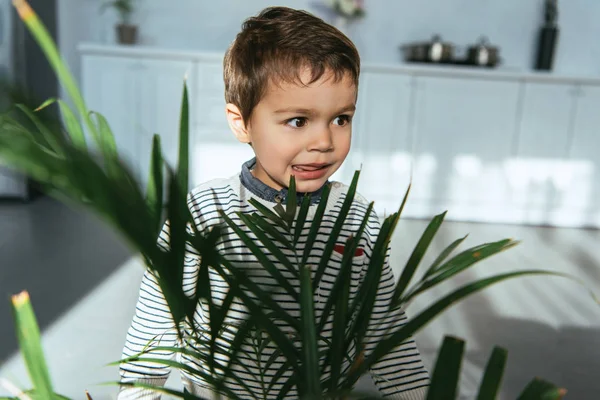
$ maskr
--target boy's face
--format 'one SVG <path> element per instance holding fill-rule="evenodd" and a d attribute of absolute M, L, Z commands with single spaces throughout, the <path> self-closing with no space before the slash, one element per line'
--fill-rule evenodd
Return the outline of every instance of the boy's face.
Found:
<path fill-rule="evenodd" d="M 257 160 L 253 175 L 272 188 L 279 190 L 289 185 L 290 175 L 295 175 L 297 192 L 313 192 L 321 188 L 330 176 L 338 170 L 348 154 L 351 142 L 352 120 L 355 110 L 357 89 L 348 73 L 336 82 L 333 74 L 329 70 L 317 81 L 309 85 L 302 86 L 292 83 L 270 84 L 265 94 L 253 111 L 250 121 L 246 124 L 234 121 L 237 108 L 229 103 L 227 110 L 229 122 L 237 137 L 242 143 L 251 143 Z M 301 75 L 302 82 L 306 84 L 311 78 L 310 70 L 305 70 Z"/>

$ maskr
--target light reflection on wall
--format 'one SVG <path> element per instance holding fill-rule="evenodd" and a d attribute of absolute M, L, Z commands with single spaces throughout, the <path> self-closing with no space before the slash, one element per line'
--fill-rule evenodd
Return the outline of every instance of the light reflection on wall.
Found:
<path fill-rule="evenodd" d="M 242 164 L 253 157 L 254 155 L 250 146 L 232 141 L 228 143 L 206 142 L 197 143 L 193 149 L 193 158 L 191 158 L 190 175 L 193 185 L 197 185 L 213 179 L 224 178 L 228 178 L 240 172 Z"/>
<path fill-rule="evenodd" d="M 438 167 L 437 159 L 431 154 L 422 154 L 415 158 L 408 152 L 396 152 L 390 155 L 357 153 L 353 160 L 353 167 L 357 166 L 356 170 L 362 167 L 361 177 L 359 185 L 362 194 L 377 201 L 383 201 L 387 197 L 397 198 L 403 195 L 412 177 L 413 184 L 418 181 L 418 185 L 413 186 L 411 198 L 425 196 L 432 190 L 429 184 Z M 343 176 L 343 180 L 350 180 L 353 172 L 347 167 Z"/>
<path fill-rule="evenodd" d="M 448 209 L 449 215 L 461 219 L 489 222 L 526 223 L 547 223 L 559 226 L 575 226 L 600 224 L 600 213 L 595 211 L 596 175 L 594 163 L 588 160 L 547 159 L 541 158 L 512 158 L 486 162 L 475 154 L 460 154 L 447 161 L 447 165 L 433 154 L 427 153 L 412 155 L 407 152 L 397 152 L 392 154 L 370 153 L 360 153 L 352 159 L 353 166 L 360 160 L 362 171 L 359 190 L 365 197 L 376 202 L 376 210 L 397 209 L 405 192 L 407 183 L 413 181 L 405 216 L 428 217 Z M 343 181 L 350 181 L 349 167 L 343 175 Z"/>
<path fill-rule="evenodd" d="M 523 194 L 548 184 L 557 193 L 553 203 L 560 203 L 574 207 L 585 208 L 591 205 L 594 182 L 594 165 L 591 161 L 583 160 L 524 159 L 509 159 L 503 164 L 509 183 L 514 190 Z"/>

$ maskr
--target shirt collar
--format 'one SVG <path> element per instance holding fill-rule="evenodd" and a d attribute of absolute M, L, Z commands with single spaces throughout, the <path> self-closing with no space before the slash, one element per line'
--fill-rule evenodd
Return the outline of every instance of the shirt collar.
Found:
<path fill-rule="evenodd" d="M 258 197 L 271 202 L 284 203 L 287 199 L 288 193 L 288 189 L 284 188 L 279 191 L 267 185 L 255 177 L 251 172 L 256 164 L 256 158 L 254 157 L 242 165 L 242 170 L 240 174 L 240 179 L 243 186 Z M 320 189 L 314 192 L 310 193 L 310 204 L 312 205 L 319 202 L 324 187 L 323 185 Z M 303 198 L 306 193 L 297 192 L 297 204 L 301 204 Z M 327 180 L 326 184 L 330 182 Z"/>

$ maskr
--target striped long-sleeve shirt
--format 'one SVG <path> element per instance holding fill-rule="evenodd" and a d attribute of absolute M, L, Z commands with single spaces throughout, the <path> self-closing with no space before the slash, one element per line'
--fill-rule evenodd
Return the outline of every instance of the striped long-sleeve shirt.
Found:
<path fill-rule="evenodd" d="M 202 232 L 223 221 L 218 210 L 222 210 L 245 232 L 254 237 L 238 216 L 236 212 L 251 213 L 257 210 L 248 202 L 252 197 L 271 209 L 276 204 L 263 193 L 245 185 L 240 175 L 227 179 L 215 180 L 197 187 L 188 195 L 188 204 L 198 231 Z M 147 271 L 142 280 L 139 297 L 123 351 L 123 358 L 135 355 L 148 346 L 180 346 L 170 313 L 155 277 Z M 410 339 L 386 355 L 371 368 L 371 374 L 379 390 L 385 397 L 412 400 L 425 398 L 429 378 L 414 341 Z M 281 376 L 276 376 L 285 360 L 280 357 L 270 360 L 276 348 L 273 343 L 267 341 L 257 354 L 256 346 L 246 345 L 248 352 L 240 355 L 240 363 L 232 366 L 240 381 L 228 381 L 228 388 L 240 398 L 249 399 L 275 398 L 292 371 L 288 370 Z M 274 300 L 295 318 L 299 318 L 299 305 L 258 262 L 233 231 L 226 231 L 218 243 L 220 253 L 245 271 L 252 280 L 266 290 L 274 291 Z M 403 310 L 390 311 L 388 306 L 393 294 L 395 281 L 389 263 L 389 250 L 365 339 L 365 350 L 367 355 L 381 339 L 404 324 L 407 318 Z M 319 234 L 308 259 L 308 264 L 316 268 L 347 192 L 348 186 L 333 181 Z M 357 294 L 359 286 L 365 275 L 375 241 L 380 229 L 380 222 L 376 214 L 372 211 L 352 264 L 350 302 Z M 168 367 L 157 364 L 134 362 L 121 365 L 121 382 L 140 382 L 164 386 L 170 372 Z M 319 284 L 315 289 L 315 315 L 318 320 L 322 315 L 326 301 L 341 267 L 342 255 L 335 250 Z M 337 243 L 344 245 L 348 237 L 356 233 L 368 207 L 367 202 L 357 193 Z M 200 256 L 189 244 L 185 260 L 183 286 L 186 294 L 193 295 L 198 277 Z M 182 370 L 182 381 L 189 392 L 212 399 L 212 392 L 202 379 Z M 227 295 L 227 285 L 215 271 L 210 271 L 212 296 L 217 304 Z M 142 389 L 122 388 L 118 399 L 158 399 L 160 394 Z M 225 320 L 229 327 L 249 317 L 245 307 L 236 300 Z M 316 202 L 310 206 L 306 224 L 295 250 L 302 254 L 311 222 L 317 208 Z M 207 370 L 207 366 L 197 359 L 183 355 L 180 361 L 194 368 Z M 199 303 L 194 323 L 201 327 L 206 325 L 207 318 L 203 306 Z M 279 270 L 299 292 L 299 281 L 282 265 Z M 161 247 L 168 249 L 169 228 L 166 223 L 158 242 Z M 324 339 L 331 337 L 332 326 L 330 317 L 322 332 Z M 152 357 L 173 358 L 174 354 L 166 352 L 153 353 Z M 291 256 L 290 250 L 282 245 L 281 249 L 287 256 Z M 285 398 L 297 397 L 294 388 Z M 285 330 L 292 331 L 282 322 L 276 322 Z M 327 341 L 320 341 L 320 346 L 327 347 Z"/>

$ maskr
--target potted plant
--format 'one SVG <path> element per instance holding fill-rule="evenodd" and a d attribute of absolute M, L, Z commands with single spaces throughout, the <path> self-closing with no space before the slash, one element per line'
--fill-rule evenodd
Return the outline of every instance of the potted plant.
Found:
<path fill-rule="evenodd" d="M 345 31 L 349 23 L 364 16 L 365 14 L 364 0 L 326 0 L 326 5 L 333 11 L 334 15 L 333 25 L 342 31 Z"/>
<path fill-rule="evenodd" d="M 102 10 L 111 7 L 115 9 L 119 16 L 119 22 L 116 26 L 117 35 L 119 43 L 124 44 L 135 44 L 137 41 L 138 33 L 138 29 L 136 25 L 132 23 L 131 19 L 134 9 L 134 0 L 113 0 L 103 4 Z"/>

